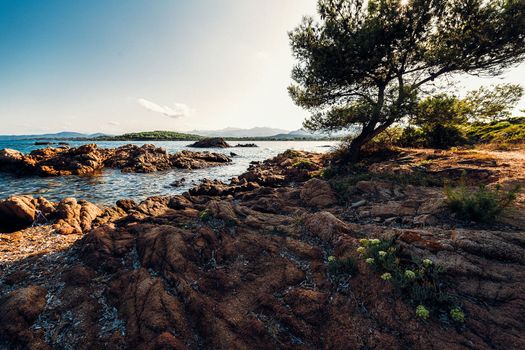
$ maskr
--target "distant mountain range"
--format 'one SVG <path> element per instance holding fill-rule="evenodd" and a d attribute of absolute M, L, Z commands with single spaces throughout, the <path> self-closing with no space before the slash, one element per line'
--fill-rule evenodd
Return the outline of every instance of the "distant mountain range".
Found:
<path fill-rule="evenodd" d="M 86 134 L 75 132 L 60 132 L 58 133 L 43 134 L 25 135 L 0 135 L 0 140 L 12 140 L 35 139 L 64 139 L 85 138 L 94 138 L 108 135 L 101 133 L 90 134 Z"/>
<path fill-rule="evenodd" d="M 278 134 L 287 133 L 290 131 L 282 129 L 266 127 L 256 127 L 247 129 L 227 127 L 227 128 L 216 130 L 194 130 L 187 132 L 191 134 L 195 134 L 203 136 L 216 137 L 267 137 L 272 136 Z"/>
<path fill-rule="evenodd" d="M 312 133 L 302 129 L 291 131 L 277 128 L 263 127 L 256 127 L 247 129 L 227 127 L 219 130 L 195 130 L 184 133 L 168 131 L 142 132 L 115 136 L 102 133 L 88 134 L 73 132 L 64 132 L 44 134 L 20 135 L 0 135 L 0 140 L 4 141 L 9 140 L 20 140 L 29 139 L 33 140 L 82 139 L 88 139 L 92 140 L 96 139 L 107 140 L 143 140 L 183 140 L 181 139 L 193 140 L 200 137 L 221 137 L 229 139 L 258 139 L 281 140 L 325 139 L 343 136 L 346 133 L 336 133 L 328 135 L 323 133 Z"/>
<path fill-rule="evenodd" d="M 265 137 L 280 139 L 315 138 L 320 138 L 337 137 L 341 135 L 336 134 L 329 135 L 321 133 L 312 133 L 302 129 L 291 131 L 282 129 L 266 127 L 256 127 L 248 129 L 226 127 L 226 128 L 218 130 L 193 130 L 188 133 L 209 137 L 242 138 L 248 138 L 252 137 L 256 138 Z"/>

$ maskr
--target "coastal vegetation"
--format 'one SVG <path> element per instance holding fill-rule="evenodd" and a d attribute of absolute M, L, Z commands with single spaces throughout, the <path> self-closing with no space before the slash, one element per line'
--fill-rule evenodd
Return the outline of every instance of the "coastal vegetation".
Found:
<path fill-rule="evenodd" d="M 525 56 L 525 4 L 520 0 L 475 1 L 427 1 L 419 0 L 407 1 L 319 0 L 318 7 L 320 21 L 316 22 L 312 17 L 306 17 L 300 25 L 290 33 L 291 46 L 297 62 L 292 74 L 295 83 L 289 87 L 290 95 L 297 104 L 312 112 L 311 117 L 304 122 L 305 129 L 332 131 L 346 129 L 357 125 L 360 129 L 359 134 L 351 139 L 346 157 L 348 161 L 357 162 L 362 147 L 384 131 L 413 113 L 417 109 L 419 100 L 427 96 L 428 86 L 441 79 L 466 74 L 497 76 L 509 67 L 522 61 Z"/>
<path fill-rule="evenodd" d="M 0 171 L 33 181 L 36 175 L 62 177 L 95 177 L 106 169 L 117 169 L 124 173 L 146 173 L 168 193 L 138 201 L 120 198 L 115 204 L 102 206 L 83 199 L 65 198 L 56 202 L 27 194 L 0 199 L 0 239 L 3 255 L 0 261 L 0 347 L 38 349 L 459 349 L 525 349 L 525 301 L 524 211 L 524 152 L 496 152 L 475 146 L 482 144 L 514 145 L 525 142 L 525 118 L 511 115 L 524 90 L 520 85 L 506 84 L 480 88 L 460 96 L 430 88 L 442 78 L 472 74 L 495 76 L 525 57 L 525 3 L 521 0 L 366 0 L 318 0 L 319 23 L 308 17 L 289 35 L 297 62 L 289 92 L 295 102 L 313 113 L 303 125 L 313 131 L 357 130 L 327 154 L 290 149 L 265 160 L 239 162 L 236 154 L 181 151 L 172 154 L 153 144 L 100 148 L 95 144 L 39 149 L 26 154 L 12 149 L 0 150 Z M 150 131 L 95 139 L 113 141 L 197 141 L 189 147 L 231 147 L 225 140 L 269 140 L 273 138 L 210 138 L 170 131 Z M 204 179 L 191 170 L 224 166 L 237 162 L 248 168 L 230 180 Z M 162 181 L 161 172 L 178 177 L 174 185 L 189 183 L 185 193 Z M 127 183 L 135 190 L 143 184 L 134 176 Z"/>

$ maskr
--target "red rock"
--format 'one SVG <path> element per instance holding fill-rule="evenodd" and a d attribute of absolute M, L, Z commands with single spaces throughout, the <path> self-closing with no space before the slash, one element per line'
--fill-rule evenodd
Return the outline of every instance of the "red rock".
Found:
<path fill-rule="evenodd" d="M 337 199 L 330 185 L 325 181 L 318 179 L 311 179 L 304 184 L 300 193 L 300 196 L 304 203 L 308 206 L 323 208 L 335 205 L 337 203 Z"/>

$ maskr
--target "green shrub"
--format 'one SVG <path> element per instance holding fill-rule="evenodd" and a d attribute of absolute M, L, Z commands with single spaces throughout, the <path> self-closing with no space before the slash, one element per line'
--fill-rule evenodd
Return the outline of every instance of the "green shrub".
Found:
<path fill-rule="evenodd" d="M 295 168 L 307 170 L 311 171 L 313 170 L 317 170 L 318 168 L 318 166 L 316 164 L 309 160 L 304 158 L 299 158 L 292 166 Z"/>
<path fill-rule="evenodd" d="M 466 134 L 471 143 L 497 143 L 495 144 L 503 143 L 510 144 L 525 143 L 525 117 L 521 117 L 517 118 L 512 118 L 505 120 L 488 123 L 475 123 L 465 126 Z"/>
<path fill-rule="evenodd" d="M 425 133 L 421 129 L 412 127 L 408 126 L 410 127 L 405 128 L 400 136 L 398 141 L 398 145 L 402 147 L 415 147 L 413 148 L 423 147 L 427 146 L 427 142 L 425 137 Z"/>
<path fill-rule="evenodd" d="M 350 257 L 343 259 L 338 259 L 334 256 L 328 256 L 328 272 L 331 280 L 334 284 L 338 286 L 345 283 L 349 279 L 354 276 L 358 273 L 357 266 L 356 262 Z"/>
<path fill-rule="evenodd" d="M 504 192 L 498 184 L 494 189 L 490 189 L 483 185 L 474 190 L 467 187 L 462 179 L 457 187 L 445 186 L 445 192 L 449 208 L 461 218 L 464 219 L 479 222 L 491 222 L 497 217 L 515 200 L 516 196 L 520 190 L 520 186 L 516 185 L 513 189 Z"/>
<path fill-rule="evenodd" d="M 211 213 L 209 209 L 205 209 L 199 213 L 199 219 L 204 222 L 206 222 L 210 220 L 211 218 Z"/>
<path fill-rule="evenodd" d="M 463 132 L 458 125 L 445 125 L 437 124 L 427 129 L 423 129 L 427 147 L 442 149 L 446 149 L 451 147 L 465 144 L 467 140 Z"/>
<path fill-rule="evenodd" d="M 303 154 L 300 152 L 295 150 L 289 149 L 284 152 L 283 151 L 283 156 L 284 156 L 291 159 L 301 157 Z"/>
<path fill-rule="evenodd" d="M 462 322 L 464 315 L 459 306 L 458 298 L 443 291 L 444 286 L 443 269 L 436 265 L 429 259 L 406 258 L 399 254 L 399 247 L 393 244 L 393 241 L 382 241 L 378 239 L 360 239 L 360 247 L 356 250 L 370 266 L 379 273 L 382 280 L 387 281 L 393 285 L 397 295 L 416 307 L 416 316 L 423 319 L 428 319 L 431 312 L 439 314 L 441 319 L 446 318 L 454 322 Z"/>

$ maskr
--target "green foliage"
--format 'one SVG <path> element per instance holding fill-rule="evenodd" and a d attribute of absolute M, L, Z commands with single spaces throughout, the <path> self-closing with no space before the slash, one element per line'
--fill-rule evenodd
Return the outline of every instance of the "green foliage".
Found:
<path fill-rule="evenodd" d="M 422 260 L 412 257 L 408 259 L 399 253 L 399 247 L 393 244 L 392 240 L 384 241 L 377 239 L 360 239 L 360 247 L 356 250 L 373 269 L 381 274 L 381 279 L 393 284 L 397 294 L 411 304 L 416 306 L 416 316 L 423 319 L 428 319 L 431 311 L 444 317 L 449 317 L 454 322 L 463 322 L 459 316 L 464 315 L 459 306 L 459 302 L 456 297 L 445 292 L 444 287 L 443 269 L 436 265 L 429 259 Z"/>
<path fill-rule="evenodd" d="M 465 319 L 465 316 L 462 310 L 458 308 L 455 308 L 450 311 L 450 315 L 453 320 L 460 323 L 463 323 Z"/>
<path fill-rule="evenodd" d="M 511 118 L 506 120 L 490 122 L 491 123 L 476 123 L 466 126 L 466 134 L 471 143 L 493 143 L 497 144 L 502 143 L 511 143 L 509 144 L 525 143 L 525 117 L 520 117 L 518 118 Z"/>
<path fill-rule="evenodd" d="M 461 128 L 457 126 L 453 125 L 442 125 L 438 124 L 433 126 L 428 129 L 423 129 L 426 141 L 426 146 L 433 148 L 442 149 L 446 149 L 451 147 L 456 146 L 462 145 L 466 143 L 466 139 L 464 134 Z"/>
<path fill-rule="evenodd" d="M 291 73 L 295 83 L 289 87 L 289 92 L 295 103 L 311 111 L 313 115 L 303 124 L 307 129 L 328 131 L 343 130 L 358 126 L 361 133 L 352 140 L 347 160 L 356 161 L 361 147 L 392 125 L 416 111 L 418 95 L 424 93 L 421 88 L 427 84 L 444 76 L 463 73 L 497 75 L 505 68 L 522 61 L 525 56 L 525 3 L 520 0 L 475 0 L 465 3 L 461 1 L 413 0 L 406 3 L 401 0 L 384 1 L 380 0 L 318 0 L 319 23 L 307 16 L 300 25 L 289 34 L 293 53 L 298 62 Z"/>
<path fill-rule="evenodd" d="M 483 185 L 479 186 L 475 191 L 466 186 L 462 179 L 457 187 L 445 186 L 445 192 L 447 199 L 449 208 L 461 218 L 468 220 L 487 223 L 491 222 L 499 216 L 515 199 L 520 190 L 520 186 L 516 185 L 513 189 L 506 191 L 502 190 L 498 184 L 494 189 L 490 189 Z"/>
<path fill-rule="evenodd" d="M 334 256 L 328 256 L 328 272 L 331 280 L 334 285 L 339 286 L 343 284 L 347 283 L 348 279 L 354 276 L 358 273 L 357 265 L 355 261 L 350 257 L 342 259 L 338 259 Z"/>
<path fill-rule="evenodd" d="M 456 96 L 442 93 L 437 95 L 426 97 L 419 102 L 416 114 L 412 120 L 417 126 L 424 128 L 431 128 L 440 125 L 459 125 L 464 123 L 468 120 L 464 113 L 468 108 L 465 102 L 457 97 Z"/>
<path fill-rule="evenodd" d="M 316 164 L 309 160 L 307 159 L 301 158 L 295 162 L 292 166 L 299 169 L 303 169 L 311 171 L 313 170 L 317 170 L 318 168 L 318 166 Z"/>
<path fill-rule="evenodd" d="M 134 141 L 142 141 L 157 140 L 182 141 L 199 140 L 203 138 L 202 136 L 182 133 L 170 131 L 149 131 L 151 132 L 146 132 L 130 133 L 122 135 L 112 137 L 108 138 L 103 138 L 105 139 L 119 141 L 117 140 Z"/>
<path fill-rule="evenodd" d="M 404 129 L 398 141 L 398 145 L 402 147 L 414 147 L 414 148 L 427 146 L 427 142 L 425 132 L 421 128 L 417 128 L 410 126 Z"/>
<path fill-rule="evenodd" d="M 211 213 L 209 209 L 205 209 L 199 213 L 199 219 L 204 222 L 205 222 L 209 221 L 212 217 Z"/>
<path fill-rule="evenodd" d="M 468 108 L 465 114 L 471 122 L 486 122 L 502 120 L 511 116 L 511 111 L 522 98 L 524 90 L 519 84 L 499 84 L 489 89 L 485 87 L 482 87 L 477 90 L 469 92 L 464 101 Z"/>
<path fill-rule="evenodd" d="M 416 316 L 421 319 L 426 320 L 430 317 L 430 313 L 427 308 L 423 305 L 418 305 L 416 309 Z"/>
<path fill-rule="evenodd" d="M 289 149 L 284 152 L 283 153 L 284 156 L 288 158 L 294 159 L 295 158 L 301 157 L 303 154 L 301 152 L 290 149 Z"/>

